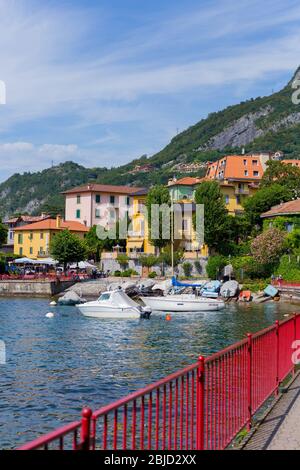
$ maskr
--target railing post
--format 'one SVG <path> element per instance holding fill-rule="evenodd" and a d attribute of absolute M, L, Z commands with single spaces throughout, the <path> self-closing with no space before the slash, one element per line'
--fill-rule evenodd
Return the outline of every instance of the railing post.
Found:
<path fill-rule="evenodd" d="M 82 411 L 81 432 L 81 450 L 87 451 L 90 450 L 90 441 L 91 423 L 92 411 L 91 409 L 86 407 Z"/>
<path fill-rule="evenodd" d="M 247 379 L 248 389 L 247 393 L 248 407 L 248 418 L 247 427 L 248 431 L 250 431 L 252 424 L 252 334 L 248 333 L 250 334 L 247 334 L 248 342 L 248 348 L 247 369 Z"/>
<path fill-rule="evenodd" d="M 197 429 L 196 435 L 197 443 L 196 450 L 204 450 L 204 407 L 205 373 L 205 358 L 201 355 L 198 360 L 199 364 L 197 371 L 197 408 L 196 431 Z"/>
<path fill-rule="evenodd" d="M 279 323 L 278 319 L 275 323 L 276 331 L 276 388 L 275 395 L 278 396 L 279 390 Z"/>
<path fill-rule="evenodd" d="M 294 333 L 294 341 L 297 341 L 297 315 L 295 312 L 293 316 Z M 296 364 L 294 364 L 292 375 L 293 373 L 293 377 L 294 376 L 296 372 Z"/>

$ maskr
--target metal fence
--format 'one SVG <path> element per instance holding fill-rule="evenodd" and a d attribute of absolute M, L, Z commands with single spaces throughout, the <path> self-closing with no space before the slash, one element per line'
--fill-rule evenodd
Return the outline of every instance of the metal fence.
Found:
<path fill-rule="evenodd" d="M 273 394 L 277 394 L 280 383 L 295 369 L 292 359 L 294 341 L 300 338 L 300 314 L 296 314 L 289 318 L 253 335 L 249 334 L 245 339 L 207 358 L 200 357 L 198 362 L 147 387 L 93 413 L 88 407 L 83 410 L 82 420 L 60 429 L 20 448 L 21 450 L 48 449 L 104 450 L 108 449 L 185 450 L 224 450 L 244 427 L 250 427 L 254 415 Z"/>

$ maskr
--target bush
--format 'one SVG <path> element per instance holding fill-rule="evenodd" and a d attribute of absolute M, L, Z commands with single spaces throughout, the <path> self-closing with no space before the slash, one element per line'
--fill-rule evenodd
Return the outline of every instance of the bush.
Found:
<path fill-rule="evenodd" d="M 264 232 L 253 240 L 251 244 L 251 250 L 252 254 L 257 262 L 262 265 L 266 264 L 275 263 L 279 261 L 280 257 L 283 253 L 285 246 L 286 233 L 276 228 L 271 228 Z"/>
<path fill-rule="evenodd" d="M 132 269 L 126 269 L 128 270 L 124 270 L 121 274 L 122 277 L 129 277 L 134 276 L 139 274 L 134 270 Z"/>
<path fill-rule="evenodd" d="M 186 262 L 182 264 L 182 266 L 184 273 L 187 278 L 191 276 L 193 269 L 193 267 L 191 263 L 187 262 Z"/>
<path fill-rule="evenodd" d="M 148 278 L 151 279 L 155 279 L 157 277 L 157 273 L 154 271 L 150 273 L 149 272 Z"/>
<path fill-rule="evenodd" d="M 238 257 L 232 258 L 231 263 L 233 267 L 236 279 L 239 281 L 243 281 L 245 279 L 258 279 L 270 277 L 274 269 L 274 264 L 270 263 L 263 264 L 259 264 L 252 256 L 242 256 Z"/>
<path fill-rule="evenodd" d="M 291 256 L 285 255 L 281 257 L 279 265 L 276 270 L 274 274 L 276 275 L 280 275 L 282 276 L 284 280 L 291 281 L 300 281 L 300 264 L 298 261 L 298 257 L 296 256 Z"/>
<path fill-rule="evenodd" d="M 207 274 L 210 279 L 215 279 L 220 275 L 222 270 L 227 264 L 227 258 L 220 255 L 215 255 L 217 256 L 213 256 L 209 257 L 206 269 Z"/>
<path fill-rule="evenodd" d="M 158 264 L 159 264 L 159 259 L 155 255 L 151 255 L 145 256 L 146 255 L 142 256 L 141 256 L 139 260 L 142 266 L 150 268 Z"/>
<path fill-rule="evenodd" d="M 255 279 L 251 280 L 247 279 L 243 284 L 243 290 L 249 290 L 252 292 L 259 292 L 264 290 L 268 283 L 269 285 L 270 281 L 271 280 L 265 279 L 266 280 Z"/>
<path fill-rule="evenodd" d="M 122 274 L 120 270 L 118 270 L 114 272 L 114 276 L 117 277 L 121 277 L 121 273 Z"/>
<path fill-rule="evenodd" d="M 122 268 L 125 270 L 127 267 L 130 259 L 126 254 L 122 254 L 122 253 L 117 256 L 117 260 L 121 267 Z"/>

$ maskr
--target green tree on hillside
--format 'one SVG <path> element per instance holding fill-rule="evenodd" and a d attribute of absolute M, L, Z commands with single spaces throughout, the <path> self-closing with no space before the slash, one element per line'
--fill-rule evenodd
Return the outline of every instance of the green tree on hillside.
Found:
<path fill-rule="evenodd" d="M 152 188 L 149 192 L 146 201 L 146 205 L 148 213 L 149 238 L 152 245 L 160 249 L 170 244 L 170 239 L 164 239 L 163 234 L 163 230 L 165 227 L 166 221 L 165 216 L 167 215 L 160 211 L 157 219 L 152 218 L 152 206 L 155 205 L 161 206 L 165 204 L 165 208 L 170 207 L 170 196 L 168 188 L 159 185 Z M 158 233 L 158 237 L 154 237 L 154 231 Z"/>
<path fill-rule="evenodd" d="M 263 187 L 259 190 L 252 196 L 246 199 L 244 202 L 245 215 L 253 227 L 255 225 L 261 226 L 263 222 L 261 218 L 261 214 L 270 210 L 274 206 L 287 201 L 291 199 L 291 194 L 289 190 L 284 186 L 277 183 Z"/>
<path fill-rule="evenodd" d="M 224 235 L 227 223 L 228 212 L 225 205 L 224 197 L 220 190 L 219 184 L 215 181 L 205 181 L 196 189 L 195 200 L 196 204 L 204 204 L 204 240 L 209 248 L 217 251 L 224 242 Z M 194 227 L 196 224 L 195 217 L 194 219 Z"/>
<path fill-rule="evenodd" d="M 280 161 L 274 161 L 270 160 L 267 164 L 267 168 L 262 179 L 262 188 L 271 186 L 275 183 L 280 185 L 290 192 L 290 199 L 300 197 L 300 168 L 284 163 Z"/>
<path fill-rule="evenodd" d="M 0 218 L 0 247 L 4 244 L 6 243 L 7 239 L 7 232 L 8 232 L 7 228 L 3 223 L 2 225 L 2 221 Z"/>
<path fill-rule="evenodd" d="M 72 263 L 79 262 L 84 260 L 86 256 L 86 245 L 84 241 L 74 234 L 67 230 L 65 230 L 56 234 L 52 239 L 50 245 L 50 252 L 52 257 L 60 263 L 64 265 L 65 272 L 68 263 Z"/>

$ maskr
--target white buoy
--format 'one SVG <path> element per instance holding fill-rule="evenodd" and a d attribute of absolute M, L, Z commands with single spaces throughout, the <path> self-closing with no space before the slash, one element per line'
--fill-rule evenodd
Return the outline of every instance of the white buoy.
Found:
<path fill-rule="evenodd" d="M 51 306 L 55 306 L 58 304 L 54 301 L 52 301 L 52 303 L 51 301 L 49 305 Z"/>
<path fill-rule="evenodd" d="M 46 318 L 54 318 L 54 313 L 50 312 L 46 314 Z"/>

